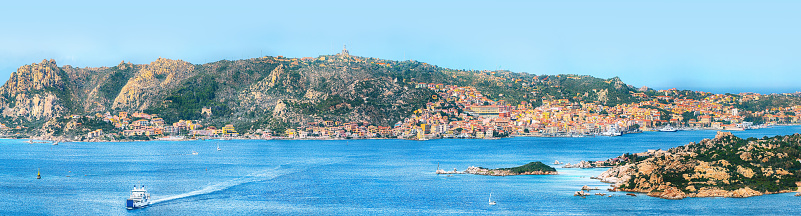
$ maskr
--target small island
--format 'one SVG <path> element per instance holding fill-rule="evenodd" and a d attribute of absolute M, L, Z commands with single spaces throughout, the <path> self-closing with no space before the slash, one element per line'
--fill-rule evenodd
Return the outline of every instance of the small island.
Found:
<path fill-rule="evenodd" d="M 541 162 L 537 161 L 538 162 L 532 162 L 521 166 L 510 168 L 506 168 L 490 169 L 481 167 L 477 167 L 471 166 L 464 172 L 468 174 L 480 175 L 501 176 L 524 175 L 554 175 L 558 174 L 555 168 L 549 166 Z"/>

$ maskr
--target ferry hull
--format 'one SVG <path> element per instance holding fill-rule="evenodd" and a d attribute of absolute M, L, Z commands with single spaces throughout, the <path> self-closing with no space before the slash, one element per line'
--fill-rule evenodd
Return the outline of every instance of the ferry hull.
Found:
<path fill-rule="evenodd" d="M 131 199 L 127 199 L 126 202 L 126 207 L 128 210 L 132 210 L 133 209 L 146 207 L 148 204 L 144 202 L 138 201 Z"/>

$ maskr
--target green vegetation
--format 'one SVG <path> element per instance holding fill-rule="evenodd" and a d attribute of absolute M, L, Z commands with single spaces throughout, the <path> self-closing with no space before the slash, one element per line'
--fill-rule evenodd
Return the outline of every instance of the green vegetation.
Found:
<path fill-rule="evenodd" d="M 78 113 L 83 113 L 81 109 L 78 108 L 81 106 L 76 106 L 76 102 L 73 96 L 71 87 L 69 77 L 62 69 L 58 68 L 57 74 L 58 73 L 64 86 L 55 86 L 45 87 L 45 91 L 51 92 L 58 97 L 60 102 L 64 107 L 66 111 L 65 114 Z"/>
<path fill-rule="evenodd" d="M 692 112 L 686 112 L 682 113 L 682 121 L 686 123 L 690 120 L 693 119 L 694 119 L 698 120 L 696 115 Z"/>
<path fill-rule="evenodd" d="M 69 118 L 60 118 L 56 120 L 57 125 L 65 125 L 62 127 L 56 127 L 50 128 L 54 136 L 60 136 L 64 135 L 69 136 L 79 136 L 86 135 L 86 133 L 99 129 L 101 129 L 106 132 L 110 132 L 115 128 L 113 124 L 105 121 L 99 118 L 92 118 L 83 116 L 75 119 Z"/>
<path fill-rule="evenodd" d="M 651 106 L 647 106 L 647 105 L 645 106 L 640 106 L 640 108 L 645 108 L 658 110 L 660 113 L 660 119 L 666 120 L 670 120 L 671 118 L 670 112 L 666 110 L 657 107 Z"/>
<path fill-rule="evenodd" d="M 113 101 L 115 97 L 119 94 L 121 90 L 130 78 L 135 72 L 135 68 L 131 66 L 127 67 L 123 70 L 118 66 L 110 68 L 111 72 L 110 74 L 104 83 L 100 85 L 99 90 L 103 97 Z"/>
<path fill-rule="evenodd" d="M 666 92 L 648 90 L 642 91 L 652 98 L 640 99 L 631 95 L 640 92 L 616 77 L 605 79 L 576 74 L 540 75 L 499 70 L 466 70 L 448 69 L 417 61 L 396 61 L 350 56 L 320 56 L 326 59 L 259 58 L 231 61 L 225 60 L 204 64 L 191 65 L 180 61 L 158 61 L 148 65 L 121 64 L 110 68 L 59 68 L 57 72 L 64 84 L 26 92 L 28 96 L 40 93 L 53 93 L 58 97 L 57 104 L 65 108 L 51 112 L 60 115 L 113 112 L 121 111 L 155 113 L 169 124 L 181 120 L 199 120 L 205 125 L 233 124 L 246 130 L 269 128 L 279 133 L 288 127 L 298 127 L 310 122 L 328 121 L 355 122 L 366 121 L 377 126 L 389 126 L 412 115 L 414 111 L 423 108 L 430 102 L 445 102 L 440 107 L 451 107 L 462 112 L 460 107 L 450 101 L 431 99 L 437 90 L 415 87 L 415 83 L 429 83 L 473 87 L 490 100 L 486 104 L 517 105 L 525 101 L 536 107 L 544 100 L 564 99 L 571 103 L 594 103 L 599 105 L 612 106 L 653 99 L 654 95 L 667 95 L 677 98 L 705 99 L 711 94 L 686 90 L 673 90 Z M 763 122 L 790 122 L 786 116 L 779 121 L 766 115 L 780 113 L 789 114 L 788 110 L 770 110 L 774 108 L 801 104 L 801 98 L 796 95 L 773 95 L 757 98 L 728 94 L 735 99 L 726 99 L 725 105 L 739 107 L 745 120 L 759 124 Z M 175 75 L 170 81 L 158 86 L 169 89 L 152 88 L 131 79 L 144 68 L 151 68 L 157 81 L 164 82 L 169 74 Z M 25 116 L 24 120 L 8 120 L 3 122 L 11 126 L 25 126 L 32 128 L 19 130 L 24 132 L 39 130 L 47 120 L 33 120 Z M 136 89 L 125 104 L 112 103 L 130 79 L 133 86 L 146 86 L 148 89 Z M 1 95 L 1 99 L 10 107 L 19 106 L 14 99 L 17 95 Z M 284 112 L 274 115 L 271 111 L 279 100 L 288 106 Z M 203 107 L 210 108 L 213 114 L 209 117 L 200 114 Z M 668 110 L 659 109 L 663 120 L 670 117 Z M 445 114 L 450 121 L 462 120 L 458 115 Z M 697 117 L 690 113 L 683 113 L 684 121 Z M 608 113 L 604 110 L 595 110 L 603 115 Z M 87 98 L 95 94 L 100 98 Z"/>
<path fill-rule="evenodd" d="M 649 175 L 634 172 L 630 181 L 620 185 L 625 189 L 633 189 L 637 188 L 636 182 L 643 178 L 661 178 L 661 182 L 667 183 L 687 193 L 693 193 L 687 187 L 691 185 L 697 189 L 704 187 L 716 187 L 724 190 L 731 191 L 746 187 L 762 192 L 777 192 L 785 190 L 796 190 L 796 182 L 801 182 L 801 164 L 798 160 L 801 156 L 801 134 L 783 136 L 765 137 L 761 139 L 753 138 L 743 139 L 729 135 L 723 135 L 718 138 L 671 149 L 671 154 L 683 156 L 663 156 L 641 159 L 637 158 L 627 162 L 632 163 L 672 164 L 673 165 L 659 167 Z M 704 170 L 698 171 L 694 168 L 702 163 L 707 164 L 710 169 L 724 171 L 729 178 L 719 178 L 703 177 L 705 173 L 713 171 Z M 651 185 L 651 189 L 655 189 L 659 185 Z M 703 176 L 701 177 L 687 178 L 687 176 Z"/>
<path fill-rule="evenodd" d="M 162 106 L 153 106 L 146 110 L 147 113 L 156 113 L 167 122 L 176 122 L 182 119 L 202 119 L 201 110 L 204 107 L 210 108 L 214 115 L 230 113 L 230 110 L 227 105 L 216 100 L 218 90 L 220 86 L 211 75 L 201 75 L 189 79 L 183 83 L 182 87 L 170 93 L 164 100 Z"/>
<path fill-rule="evenodd" d="M 740 95 L 734 95 L 739 98 L 737 101 L 729 104 L 741 110 L 745 111 L 754 112 L 763 111 L 771 108 L 780 107 L 787 107 L 795 105 L 801 104 L 801 97 L 796 96 L 778 95 L 765 95 L 758 100 L 751 100 L 744 102 L 739 102 Z"/>
<path fill-rule="evenodd" d="M 557 170 L 554 168 L 549 166 L 544 164 L 544 163 L 537 161 L 538 162 L 533 162 L 526 164 L 522 166 L 510 168 L 502 168 L 498 170 L 509 170 L 510 172 L 518 174 L 528 172 L 535 172 L 539 171 L 544 172 L 554 172 Z"/>
<path fill-rule="evenodd" d="M 786 136 L 777 136 L 768 138 L 758 139 L 754 138 L 744 139 L 732 136 L 723 137 L 721 140 L 711 147 L 707 148 L 699 148 L 700 154 L 695 159 L 707 162 L 711 162 L 722 160 L 728 161 L 731 165 L 726 167 L 729 173 L 736 174 L 734 180 L 728 184 L 719 181 L 718 185 L 722 185 L 727 188 L 736 189 L 747 186 L 755 190 L 761 191 L 776 192 L 783 190 L 792 189 L 796 187 L 795 182 L 801 182 L 801 163 L 796 159 L 801 158 L 801 135 L 797 134 Z M 753 177 L 747 178 L 737 172 L 738 166 L 753 170 L 755 173 Z M 790 172 L 790 175 L 786 175 L 770 174 L 762 169 L 767 167 L 773 169 L 782 169 Z M 747 154 L 752 156 L 743 157 L 742 154 Z M 753 150 L 747 151 L 750 146 Z M 758 157 L 763 159 L 753 159 Z M 743 158 L 749 159 L 744 161 Z"/>
<path fill-rule="evenodd" d="M 334 95 L 327 98 L 316 103 L 297 103 L 287 102 L 289 106 L 304 114 L 332 115 L 341 115 L 347 113 L 351 111 L 350 107 L 354 107 L 359 105 L 363 102 L 359 100 L 347 100 L 338 95 Z"/>

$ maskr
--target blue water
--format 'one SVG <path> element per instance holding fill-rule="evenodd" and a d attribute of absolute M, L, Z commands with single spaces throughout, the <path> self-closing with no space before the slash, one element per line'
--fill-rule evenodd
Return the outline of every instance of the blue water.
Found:
<path fill-rule="evenodd" d="M 465 170 L 469 165 L 492 168 L 517 166 L 533 161 L 551 163 L 555 160 L 574 163 L 580 160 L 600 160 L 631 152 L 640 152 L 650 149 L 665 149 L 714 137 L 715 131 L 681 131 L 674 133 L 651 132 L 614 137 L 557 138 L 517 138 L 494 140 L 433 140 L 424 142 L 397 140 L 305 141 L 166 141 L 111 143 L 62 143 L 57 146 L 24 143 L 24 140 L 0 140 L 0 215 L 125 215 L 129 214 L 182 215 L 436 215 L 446 214 L 553 215 L 644 214 L 677 215 L 693 214 L 714 215 L 746 214 L 771 215 L 780 214 L 799 215 L 801 199 L 788 193 L 740 199 L 730 198 L 694 198 L 679 200 L 665 200 L 640 195 L 634 198 L 617 192 L 614 197 L 590 196 L 584 199 L 571 195 L 583 185 L 605 188 L 609 185 L 588 178 L 601 173 L 606 169 L 558 169 L 560 176 L 517 176 L 501 177 L 466 175 L 447 176 L 433 174 L 438 164 L 443 168 Z M 145 184 L 155 201 L 150 207 L 129 211 L 123 208 L 134 184 Z M 801 132 L 799 125 L 735 132 L 740 137 L 759 137 Z M 498 204 L 493 206 L 486 204 L 491 191 Z M 37 169 L 41 169 L 42 179 L 35 179 Z M 215 151 L 218 143 L 223 151 Z"/>

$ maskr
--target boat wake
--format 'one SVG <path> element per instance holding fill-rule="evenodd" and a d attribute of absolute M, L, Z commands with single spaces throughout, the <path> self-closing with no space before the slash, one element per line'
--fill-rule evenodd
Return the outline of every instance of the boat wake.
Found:
<path fill-rule="evenodd" d="M 337 163 L 341 161 L 341 159 L 328 159 L 330 160 L 325 160 L 321 163 L 316 163 L 311 166 L 287 166 L 291 164 L 280 165 L 272 169 L 263 170 L 258 172 L 252 173 L 246 176 L 207 186 L 201 189 L 181 194 L 174 195 L 158 199 L 151 201 L 151 204 L 159 203 L 195 196 L 213 193 L 219 191 L 225 190 L 232 187 L 248 183 L 269 180 L 285 175 L 302 171 L 314 167 L 328 165 Z"/>

